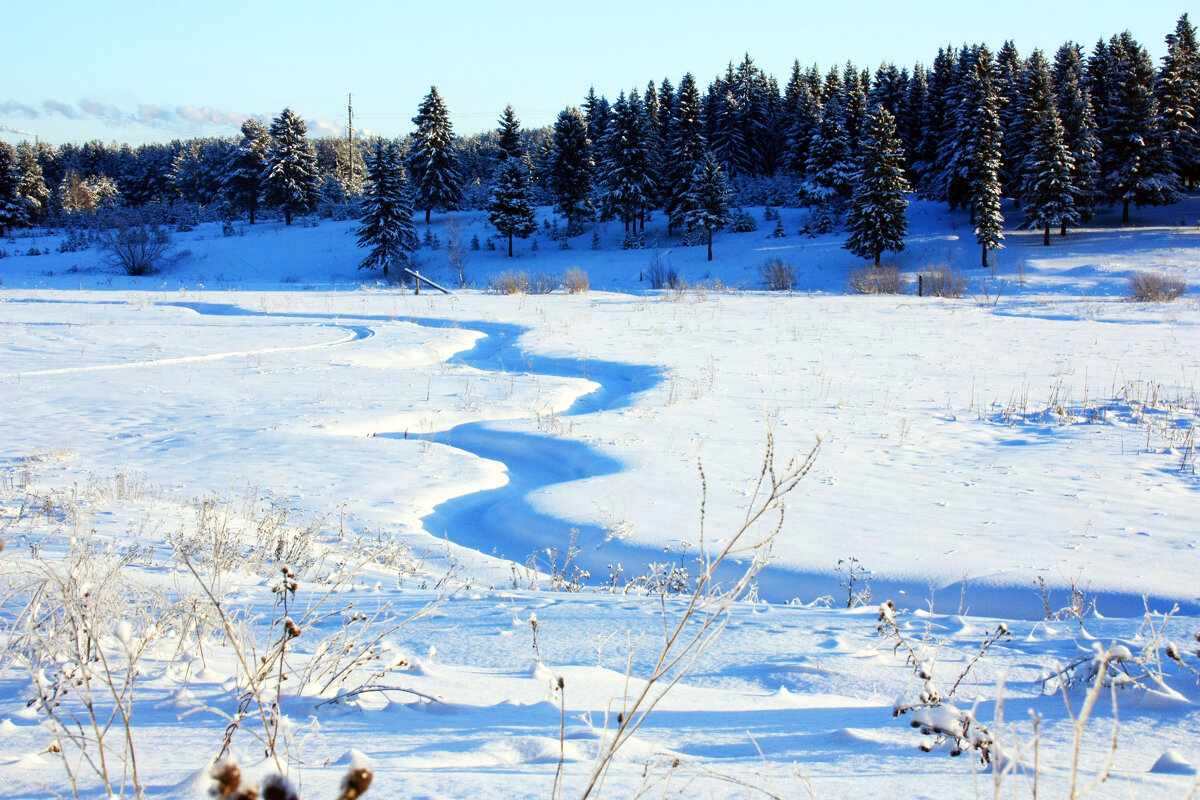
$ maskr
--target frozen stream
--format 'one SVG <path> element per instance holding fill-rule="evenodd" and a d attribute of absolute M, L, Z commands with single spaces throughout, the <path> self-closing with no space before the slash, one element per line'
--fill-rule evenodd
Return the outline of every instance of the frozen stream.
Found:
<path fill-rule="evenodd" d="M 421 520 L 426 532 L 477 552 L 525 564 L 530 554 L 539 554 L 539 567 L 546 569 L 545 549 L 558 549 L 560 564 L 575 529 L 580 552 L 573 563 L 591 574 L 590 583 L 604 583 L 613 564 L 622 563 L 627 576 L 642 574 L 644 564 L 678 558 L 659 549 L 609 537 L 605 530 L 540 513 L 529 499 L 539 491 L 555 484 L 612 474 L 622 469 L 622 464 L 577 439 L 518 430 L 527 420 L 468 422 L 431 436 L 435 441 L 504 465 L 508 482 L 497 488 L 467 493 L 443 502 Z M 516 367 L 533 375 L 588 379 L 600 387 L 577 398 L 561 416 L 565 418 L 628 407 L 634 395 L 655 387 L 661 378 L 656 366 L 536 355 L 521 349 L 517 341 L 529 330 L 518 324 L 399 316 L 339 315 L 337 319 L 319 314 L 262 312 L 228 304 L 187 302 L 171 304 L 209 315 L 280 317 L 326 322 L 350 333 L 346 345 L 372 335 L 371 323 L 401 321 L 429 328 L 463 328 L 484 334 L 474 345 L 449 360 L 483 371 L 511 371 Z M 1045 613 L 1039 597 L 1025 586 L 972 581 L 962 598 L 972 614 L 989 614 L 1010 618 L 1040 619 Z M 771 566 L 758 576 L 759 597 L 776 603 L 838 595 L 837 578 L 827 573 L 809 573 Z M 895 581 L 874 580 L 875 598 L 891 597 L 909 607 L 923 607 L 932 587 L 942 601 L 958 604 L 961 586 L 933 587 L 919 580 Z M 1108 591 L 1095 594 L 1104 614 L 1136 617 L 1143 609 L 1143 596 Z M 1184 613 L 1200 613 L 1200 604 L 1184 603 Z M 1170 607 L 1165 598 L 1150 598 L 1152 605 Z M 400 438 L 404 432 L 380 432 L 378 436 Z"/>

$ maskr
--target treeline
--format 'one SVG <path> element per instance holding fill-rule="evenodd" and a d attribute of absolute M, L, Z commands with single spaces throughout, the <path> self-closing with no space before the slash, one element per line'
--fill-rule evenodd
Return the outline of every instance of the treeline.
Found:
<path fill-rule="evenodd" d="M 929 66 L 880 65 L 873 73 L 850 64 L 823 72 L 796 62 L 784 86 L 756 66 L 749 54 L 701 89 L 692 74 L 622 93 L 613 101 L 590 90 L 579 107 L 563 109 L 553 127 L 524 132 L 510 107 L 494 133 L 455 137 L 443 99 L 433 89 L 419 108 L 415 132 L 397 141 L 396 167 L 406 170 L 416 211 L 495 208 L 498 194 L 528 193 L 518 200 L 553 204 L 574 234 L 590 219 L 617 219 L 636 237 L 652 210 L 664 212 L 671 234 L 687 235 L 730 222 L 721 201 L 701 215 L 696 183 L 707 173 L 716 193 L 727 179 L 734 202 L 809 206 L 814 226 L 827 230 L 865 216 L 856 192 L 871 131 L 889 128 L 871 116 L 885 109 L 896 134 L 887 144 L 906 189 L 970 212 L 985 254 L 1002 240 L 1001 197 L 1016 200 L 1026 227 L 1065 230 L 1090 216 L 1098 205 L 1120 203 L 1127 221 L 1130 206 L 1169 204 L 1195 185 L 1200 168 L 1200 136 L 1197 132 L 1200 72 L 1195 30 L 1185 13 L 1167 39 L 1167 53 L 1158 67 L 1128 31 L 1097 42 L 1090 51 L 1070 41 L 1051 54 L 1035 51 L 1024 56 L 1008 41 L 995 53 L 983 44 L 942 48 Z M 0 146 L 0 228 L 39 222 L 53 215 L 111 205 L 186 202 L 249 218 L 267 207 L 285 216 L 325 209 L 357 215 L 367 181 L 365 154 L 374 152 L 379 142 L 305 137 L 303 121 L 287 110 L 269 128 L 248 119 L 240 136 L 143 145 Z M 277 173 L 285 158 L 301 166 L 285 179 Z"/>

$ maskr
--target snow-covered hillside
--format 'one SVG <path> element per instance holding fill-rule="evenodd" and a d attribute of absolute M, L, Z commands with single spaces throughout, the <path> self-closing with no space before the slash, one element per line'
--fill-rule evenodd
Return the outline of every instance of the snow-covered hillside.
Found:
<path fill-rule="evenodd" d="M 71 794 L 64 755 L 84 796 L 103 796 L 95 762 L 80 761 L 69 718 L 56 733 L 38 711 L 25 659 L 38 637 L 27 621 L 49 603 L 20 589 L 29 576 L 67 563 L 94 585 L 99 646 L 120 656 L 145 641 L 130 725 L 140 783 L 149 797 L 203 796 L 205 766 L 234 718 L 231 748 L 249 774 L 265 773 L 262 712 L 237 708 L 249 680 L 230 638 L 269 654 L 279 558 L 299 572 L 295 604 L 320 604 L 287 658 L 297 690 L 284 689 L 278 753 L 308 797 L 331 796 L 352 748 L 374 763 L 378 796 L 468 797 L 487 784 L 503 797 L 550 797 L 561 758 L 563 796 L 579 796 L 623 696 L 637 688 L 687 600 L 657 589 L 697 579 L 700 544 L 720 548 L 752 507 L 770 430 L 779 465 L 820 445 L 813 467 L 786 499 L 787 512 L 750 600 L 733 605 L 726 630 L 618 753 L 604 795 L 747 796 L 966 796 L 1002 781 L 1006 794 L 1031 795 L 1035 756 L 1043 792 L 1067 793 L 1075 733 L 1052 671 L 1076 661 L 1138 678 L 1122 689 L 1118 745 L 1104 794 L 1183 797 L 1195 787 L 1200 731 L 1194 633 L 1200 629 L 1195 432 L 1200 310 L 1194 291 L 1172 303 L 1128 303 L 1129 276 L 1161 271 L 1200 286 L 1200 202 L 1193 198 L 1120 227 L 1110 215 L 1043 248 L 1040 233 L 1010 233 L 994 270 L 982 270 L 967 220 L 926 203 L 912 204 L 908 248 L 893 261 L 909 277 L 949 268 L 968 281 L 961 299 L 847 293 L 854 262 L 837 236 L 803 237 L 804 212 L 783 208 L 784 238 L 754 209 L 758 232 L 717 234 L 711 263 L 702 247 L 681 247 L 652 219 L 642 249 L 622 250 L 619 224 L 590 229 L 563 248 L 543 230 L 512 259 L 488 247 L 483 213 L 456 214 L 463 236 L 485 243 L 467 254 L 465 291 L 414 293 L 359 270 L 353 223 L 204 225 L 173 235 L 177 256 L 160 275 L 131 279 L 105 265 L 97 248 L 59 252 L 62 231 L 0 241 L 0 414 L 6 626 L 13 637 L 0 679 L 0 795 Z M 973 717 L 1004 746 L 999 778 L 971 752 L 955 760 L 892 711 L 923 693 L 902 643 L 876 630 L 878 603 L 890 599 L 901 609 L 895 621 L 947 703 L 918 712 L 929 728 Z M 591 279 L 589 292 L 503 295 L 488 290 L 494 277 L 513 269 L 556 278 L 576 266 Z M 1083 731 L 1081 782 L 1101 771 L 1115 723 L 1107 691 Z M 379 678 L 360 665 L 329 686 L 312 676 L 328 667 L 325 634 L 396 667 Z M 773 257 L 796 267 L 793 292 L 764 292 L 758 270 Z M 421 273 L 447 285 L 456 279 L 444 248 L 420 250 Z M 1002 623 L 1008 629 L 953 691 L 957 676 Z M 319 705 L 352 683 L 398 687 Z M 675 270 L 686 288 L 651 290 L 656 271 Z M 370 626 L 416 614 L 434 608 L 374 641 Z M 1129 649 L 1129 660 L 1100 664 L 1113 641 Z M 1077 714 L 1088 685 L 1082 677 L 1068 693 Z M 124 728 L 104 740 L 122 764 Z M 428 236 L 447 242 L 446 218 L 436 218 Z"/>

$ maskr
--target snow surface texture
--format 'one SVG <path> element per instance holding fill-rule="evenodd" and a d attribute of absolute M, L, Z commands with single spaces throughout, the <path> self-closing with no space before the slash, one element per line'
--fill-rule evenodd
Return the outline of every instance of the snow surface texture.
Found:
<path fill-rule="evenodd" d="M 1072 753 L 1071 723 L 1045 672 L 1092 651 L 1093 639 L 1144 648 L 1143 612 L 1181 606 L 1166 634 L 1184 642 L 1200 627 L 1195 429 L 1200 310 L 1194 292 L 1169 305 L 1125 302 L 1129 275 L 1160 270 L 1200 285 L 1200 203 L 1142 213 L 1143 228 L 1092 226 L 1042 248 L 1040 232 L 1009 234 L 995 273 L 966 268 L 969 292 L 962 300 L 843 294 L 852 259 L 837 236 L 799 237 L 802 211 L 781 210 L 789 237 L 718 233 L 711 264 L 702 248 L 619 251 L 620 226 L 600 227 L 604 248 L 592 251 L 590 229 L 563 251 L 554 243 L 469 252 L 466 276 L 482 287 L 503 270 L 558 274 L 575 265 L 589 273 L 591 293 L 506 296 L 468 289 L 448 296 L 362 281 L 352 223 L 242 225 L 232 237 L 209 225 L 174 237 L 190 253 L 157 277 L 133 279 L 108 272 L 95 249 L 58 254 L 55 234 L 5 240 L 0 265 L 0 455 L 45 495 L 81 487 L 91 529 L 112 550 L 138 547 L 137 578 L 165 588 L 179 579 L 169 531 L 188 526 L 198 498 L 271 497 L 288 508 L 288 520 L 324 520 L 319 544 L 332 562 L 365 530 L 406 546 L 416 565 L 398 573 L 373 566 L 346 585 L 345 599 L 410 613 L 443 596 L 434 617 L 401 628 L 388 642 L 408 665 L 392 683 L 438 700 L 397 692 L 328 707 L 307 696 L 287 706 L 306 796 L 333 796 L 340 754 L 357 747 L 373 761 L 378 796 L 467 797 L 486 783 L 502 797 L 548 797 L 562 756 L 568 797 L 588 773 L 610 698 L 623 695 L 631 630 L 635 682 L 662 635 L 663 607 L 656 597 L 547 591 L 575 533 L 576 565 L 593 587 L 645 574 L 648 563 L 695 572 L 704 465 L 706 532 L 715 542 L 741 524 L 771 424 L 780 454 L 805 453 L 821 437 L 818 463 L 795 492 L 754 603 L 737 609 L 724 636 L 622 751 L 604 793 L 623 797 L 664 776 L 691 792 L 744 797 L 747 783 L 786 796 L 966 796 L 994 779 L 976 760 L 919 752 L 922 735 L 891 715 L 896 697 L 912 690 L 913 671 L 875 629 L 878 600 L 894 599 L 911 634 L 941 648 L 937 677 L 949 684 L 999 619 L 1013 632 L 974 667 L 954 706 L 990 722 L 1002 697 L 1008 747 L 1031 745 L 1030 712 L 1042 715 L 1040 762 L 1045 785 L 1065 787 Z M 216 713 L 234 670 L 227 653 L 186 669 L 157 653 L 137 702 L 138 763 L 150 796 L 203 795 L 203 765 L 218 749 L 227 720 Z M 1184 673 L 1167 688 L 1126 691 L 1112 777 L 1100 793 L 1184 797 L 1195 779 L 1200 730 L 1195 679 Z M 33 797 L 67 785 L 29 698 L 29 674 L 11 666 L 0 678 L 0 796 Z M 912 205 L 908 248 L 895 262 L 913 272 L 976 262 L 967 223 L 928 204 Z M 8 525 L 5 572 L 39 552 L 66 558 L 65 523 L 47 518 Z M 223 579 L 229 603 L 268 614 L 271 581 L 247 568 Z M 1107 695 L 1085 736 L 1085 773 L 1099 769 L 1112 728 Z M 797 267 L 796 292 L 759 292 L 758 266 L 775 256 Z M 655 255 L 697 288 L 648 292 L 645 276 Z M 233 740 L 248 773 L 268 770 L 251 737 Z M 421 272 L 449 283 L 444 251 L 423 249 Z M 869 577 L 874 599 L 865 609 L 839 610 Z M 482 213 L 462 213 L 462 234 L 487 239 Z M 1044 620 L 1079 598 L 1085 619 Z M 22 496 L 10 480 L 4 501 L 11 521 Z M 86 491 L 120 480 L 141 493 Z M 870 571 L 846 588 L 849 559 Z M 101 791 L 85 770 L 84 794 Z"/>

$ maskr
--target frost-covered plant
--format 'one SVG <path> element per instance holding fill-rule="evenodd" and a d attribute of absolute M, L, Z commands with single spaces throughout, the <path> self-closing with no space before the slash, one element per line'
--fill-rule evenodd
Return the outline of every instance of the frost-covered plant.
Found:
<path fill-rule="evenodd" d="M 919 295 L 928 296 L 948 298 L 961 298 L 967 289 L 967 282 L 958 271 L 945 268 L 941 268 L 919 275 Z"/>
<path fill-rule="evenodd" d="M 759 267 L 759 274 L 766 289 L 773 291 L 790 291 L 794 288 L 797 277 L 796 270 L 793 265 L 778 258 L 772 258 Z"/>
<path fill-rule="evenodd" d="M 848 278 L 849 290 L 857 294 L 904 294 L 907 290 L 907 281 L 897 267 L 875 267 L 857 269 L 851 272 Z"/>
<path fill-rule="evenodd" d="M 600 795 L 612 761 L 674 685 L 684 678 L 704 652 L 714 645 L 722 633 L 734 604 L 747 597 L 760 570 L 767 565 L 774 541 L 783 524 L 785 499 L 813 466 L 820 447 L 820 439 L 803 459 L 791 458 L 781 470 L 776 467 L 774 433 L 768 428 L 763 463 L 741 526 L 714 548 L 710 549 L 704 527 L 707 484 L 701 464 L 700 471 L 702 494 L 698 551 L 700 560 L 693 591 L 676 614 L 664 601 L 662 612 L 665 638 L 648 674 L 641 676 L 641 688 L 623 698 L 615 715 L 611 706 L 605 710 L 602 740 L 580 800 Z M 731 578 L 718 580 L 717 573 L 735 561 L 741 566 Z M 630 665 L 634 661 L 631 642 Z"/>
<path fill-rule="evenodd" d="M 98 236 L 99 247 L 104 252 L 109 263 L 128 276 L 143 276 L 156 273 L 165 265 L 172 244 L 169 234 L 161 227 L 137 223 L 103 231 Z"/>
<path fill-rule="evenodd" d="M 841 580 L 839 586 L 846 591 L 847 597 L 846 608 L 850 609 L 867 604 L 871 601 L 872 594 L 871 585 L 871 572 L 854 556 L 847 559 L 839 559 L 836 572 Z"/>
<path fill-rule="evenodd" d="M 576 265 L 567 269 L 564 273 L 561 281 L 564 288 L 568 293 L 574 294 L 587 292 L 590 287 L 590 281 L 587 273 Z"/>
<path fill-rule="evenodd" d="M 879 607 L 877 631 L 887 639 L 895 641 L 893 652 L 904 651 L 906 665 L 911 667 L 920 687 L 914 699 L 903 695 L 893 706 L 893 716 L 910 715 L 910 724 L 928 738 L 919 745 L 926 753 L 949 742 L 950 754 L 956 756 L 968 751 L 975 751 L 982 763 L 990 763 L 994 757 L 995 739 L 988 727 L 977 719 L 973 709 L 960 708 L 951 702 L 958 688 L 991 646 L 1001 640 L 1009 640 L 1009 629 L 1002 623 L 984 639 L 975 655 L 969 660 L 948 690 L 944 691 L 933 681 L 936 656 L 928 655 L 924 644 L 914 644 L 905 634 L 897 618 L 897 609 L 890 599 Z"/>
<path fill-rule="evenodd" d="M 528 273 L 521 271 L 506 271 L 491 278 L 491 288 L 493 292 L 504 294 L 520 294 L 529 292 L 530 280 Z"/>
<path fill-rule="evenodd" d="M 1157 272 L 1153 273 L 1137 272 L 1129 277 L 1129 291 L 1131 300 L 1137 302 L 1167 302 L 1175 300 L 1187 292 L 1188 286 L 1185 280 Z"/>

